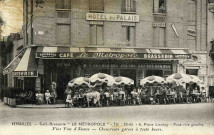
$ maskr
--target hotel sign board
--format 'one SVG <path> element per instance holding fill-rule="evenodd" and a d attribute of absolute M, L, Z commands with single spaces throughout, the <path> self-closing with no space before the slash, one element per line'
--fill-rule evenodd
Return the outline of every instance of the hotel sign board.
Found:
<path fill-rule="evenodd" d="M 123 22 L 139 22 L 139 15 L 127 14 L 113 14 L 97 13 L 86 13 L 86 20 L 91 21 L 108 21 Z"/>
<path fill-rule="evenodd" d="M 71 52 L 67 53 L 57 52 L 52 53 L 48 52 L 49 53 L 43 52 L 37 52 L 36 54 L 36 58 L 51 59 L 64 59 L 81 58 L 93 58 L 114 59 L 171 59 L 169 60 L 176 59 L 191 59 L 191 54 L 164 54 L 146 53 L 132 53 L 114 52 L 82 52 L 84 53 L 78 52 Z"/>

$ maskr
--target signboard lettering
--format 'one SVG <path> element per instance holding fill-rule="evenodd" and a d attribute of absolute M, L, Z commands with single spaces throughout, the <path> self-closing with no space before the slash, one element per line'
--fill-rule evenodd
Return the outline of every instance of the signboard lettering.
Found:
<path fill-rule="evenodd" d="M 153 27 L 160 27 L 165 28 L 166 27 L 166 23 L 164 22 L 153 22 Z"/>
<path fill-rule="evenodd" d="M 122 21 L 122 26 L 133 26 L 134 28 L 135 24 L 135 23 L 123 22 Z"/>
<path fill-rule="evenodd" d="M 59 52 L 57 53 L 53 53 L 37 52 L 36 57 L 39 58 L 44 58 L 49 59 L 53 58 L 54 59 L 64 59 L 81 58 L 108 58 L 125 59 L 191 59 L 191 54 L 164 54 L 146 53 L 132 53 L 114 52 L 86 52 L 80 53 L 82 52 L 66 53 L 68 52 L 64 53 Z"/>
<path fill-rule="evenodd" d="M 112 14 L 96 13 L 86 13 L 86 20 L 93 21 L 93 20 L 104 21 L 112 21 L 127 22 L 139 22 L 139 15 L 125 14 Z"/>
<path fill-rule="evenodd" d="M 36 71 L 14 71 L 13 74 L 14 72 L 14 77 L 37 77 L 38 76 L 38 72 Z"/>

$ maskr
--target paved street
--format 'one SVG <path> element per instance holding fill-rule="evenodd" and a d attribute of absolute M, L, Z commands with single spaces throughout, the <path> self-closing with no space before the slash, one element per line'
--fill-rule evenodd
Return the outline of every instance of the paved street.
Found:
<path fill-rule="evenodd" d="M 154 124 L 155 123 L 166 123 L 171 124 L 175 123 L 180 124 L 178 123 L 184 124 L 182 123 L 195 124 L 203 124 L 205 128 L 210 127 L 214 127 L 214 104 L 209 103 L 191 104 L 186 104 L 164 105 L 151 105 L 133 106 L 115 107 L 91 108 L 39 108 L 11 108 L 6 106 L 1 103 L 1 112 L 0 110 L 1 118 L 1 125 L 11 125 L 12 122 L 30 122 L 38 124 L 41 122 L 95 122 L 93 121 L 100 122 L 111 122 L 109 123 L 118 122 L 125 122 L 134 123 L 138 122 Z M 214 133 L 213 129 L 212 131 L 213 135 Z"/>

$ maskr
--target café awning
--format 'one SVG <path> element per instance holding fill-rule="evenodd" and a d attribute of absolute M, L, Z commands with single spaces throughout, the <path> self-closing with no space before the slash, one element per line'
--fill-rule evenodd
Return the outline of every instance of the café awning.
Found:
<path fill-rule="evenodd" d="M 18 64 L 20 59 L 19 58 L 23 55 L 24 51 L 24 50 L 25 49 L 21 50 L 19 54 L 4 68 L 3 73 L 5 75 L 9 73 L 13 73 L 12 72 L 16 67 Z"/>
<path fill-rule="evenodd" d="M 14 77 L 37 77 L 38 75 L 38 70 L 37 72 L 38 68 L 35 60 L 35 56 L 36 48 L 27 48 L 27 49 L 24 54 L 21 60 L 13 72 Z"/>
<path fill-rule="evenodd" d="M 110 59 L 161 59 L 165 59 L 169 60 L 180 59 L 191 59 L 191 54 L 188 49 L 158 49 L 154 48 L 150 49 L 142 48 L 120 48 L 100 47 L 38 47 L 36 54 L 36 58 L 49 59 L 66 59 L 79 58 L 83 58 Z"/>

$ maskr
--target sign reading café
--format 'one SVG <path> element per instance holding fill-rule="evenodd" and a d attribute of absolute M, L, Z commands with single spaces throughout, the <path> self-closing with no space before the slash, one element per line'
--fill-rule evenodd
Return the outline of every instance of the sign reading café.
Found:
<path fill-rule="evenodd" d="M 113 14 L 97 13 L 86 13 L 86 20 L 93 21 L 97 20 L 98 21 L 110 21 L 125 22 L 139 22 L 139 15 L 127 14 Z"/>

